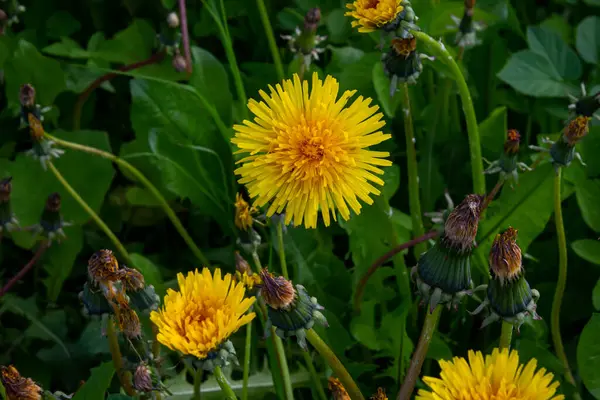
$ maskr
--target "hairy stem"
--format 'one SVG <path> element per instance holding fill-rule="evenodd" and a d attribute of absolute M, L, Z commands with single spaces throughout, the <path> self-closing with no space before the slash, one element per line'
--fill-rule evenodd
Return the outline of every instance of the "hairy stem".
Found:
<path fill-rule="evenodd" d="M 435 332 L 442 310 L 442 306 L 438 305 L 432 313 L 427 312 L 425 320 L 422 329 L 418 344 L 412 357 L 411 362 L 404 381 L 397 396 L 397 400 L 410 400 L 412 394 L 423 364 L 431 341 Z"/>
<path fill-rule="evenodd" d="M 88 214 L 111 241 L 115 247 L 122 255 L 128 265 L 134 265 L 129 254 L 121 242 L 105 223 L 98 215 L 66 180 L 64 177 L 51 161 L 47 163 L 50 170 L 55 176 L 57 179 L 69 193 Z"/>
<path fill-rule="evenodd" d="M 85 103 L 93 91 L 99 87 L 105 82 L 110 80 L 119 75 L 118 73 L 112 72 L 101 76 L 92 82 L 78 97 L 73 110 L 73 130 L 79 130 L 81 126 L 81 114 Z M 142 67 L 160 62 L 164 58 L 165 54 L 163 50 L 152 55 L 147 59 L 118 68 L 118 71 L 123 72 L 131 71 Z"/>
<path fill-rule="evenodd" d="M 483 161 L 477 120 L 471 97 L 470 92 L 461 69 L 442 43 L 435 40 L 424 32 L 411 30 L 411 33 L 419 40 L 423 41 L 434 55 L 448 66 L 453 73 L 462 102 L 462 106 L 466 122 L 469 141 L 470 156 L 472 172 L 473 188 L 475 194 L 486 194 Z"/>
<path fill-rule="evenodd" d="M 409 192 L 409 205 L 412 222 L 413 237 L 420 237 L 425 233 L 423 224 L 421 208 L 417 157 L 416 152 L 414 131 L 408 85 L 405 83 L 399 86 L 402 93 L 402 105 L 404 125 L 407 153 L 408 188 Z M 417 257 L 428 248 L 425 241 L 415 244 L 415 256 Z"/>
<path fill-rule="evenodd" d="M 335 376 L 339 379 L 349 394 L 351 400 L 365 400 L 357 385 L 346 369 L 331 349 L 319 336 L 312 328 L 306 331 L 308 341 L 310 342 L 324 359 L 333 371 Z"/>
<path fill-rule="evenodd" d="M 108 320 L 106 333 L 114 367 L 121 385 L 126 393 L 131 396 L 135 395 L 136 392 L 132 386 L 131 378 L 131 374 L 123 368 L 123 358 L 120 349 L 116 332 L 114 326 L 113 317 L 111 316 Z"/>
<path fill-rule="evenodd" d="M 186 63 L 186 71 L 188 75 L 192 73 L 192 63 L 190 43 L 189 36 L 187 19 L 186 4 L 185 0 L 179 0 L 180 20 L 181 26 L 182 44 L 183 44 Z"/>
<path fill-rule="evenodd" d="M 208 267 L 211 264 L 202 251 L 198 248 L 189 234 L 184 227 L 174 211 L 170 206 L 166 200 L 154 185 L 135 167 L 123 159 L 110 153 L 94 148 L 56 138 L 47 134 L 46 136 L 59 145 L 63 147 L 85 152 L 92 154 L 111 160 L 128 171 L 147 189 L 152 193 L 169 219 L 195 256 L 200 260 L 202 264 Z"/>
<path fill-rule="evenodd" d="M 499 345 L 500 349 L 505 349 L 505 348 L 510 350 L 511 343 L 513 331 L 513 325 L 505 321 L 502 321 L 501 328 L 501 332 L 500 341 Z"/>
<path fill-rule="evenodd" d="M 557 234 L 559 254 L 559 263 L 558 278 L 552 305 L 551 316 L 551 334 L 555 351 L 558 357 L 561 361 L 565 370 L 565 376 L 568 382 L 574 386 L 576 386 L 575 380 L 570 368 L 567 356 L 565 352 L 560 329 L 560 313 L 562 301 L 566 286 L 567 274 L 567 246 L 562 214 L 561 201 L 562 173 L 562 168 L 558 168 L 554 181 L 554 205 L 555 223 Z"/>
<path fill-rule="evenodd" d="M 318 396 L 319 400 L 328 400 L 328 398 L 324 391 L 323 386 L 320 379 L 318 374 L 314 366 L 313 361 L 308 351 L 303 351 L 302 354 L 305 361 L 306 366 L 310 374 L 316 389 Z"/>
<path fill-rule="evenodd" d="M 47 242 L 43 241 L 40 245 L 29 262 L 12 278 L 0 289 L 0 297 L 7 293 L 12 287 L 28 273 L 42 256 L 48 248 Z"/>
<path fill-rule="evenodd" d="M 217 366 L 213 371 L 216 379 L 225 397 L 224 398 L 228 400 L 238 400 L 234 392 L 226 378 L 223 373 L 221 367 Z"/>
<path fill-rule="evenodd" d="M 251 357 L 252 335 L 252 321 L 246 325 L 246 333 L 245 348 L 244 357 L 243 374 L 242 397 L 241 395 L 242 400 L 247 400 L 248 396 L 248 384 L 250 368 Z"/>
<path fill-rule="evenodd" d="M 265 5 L 264 0 L 257 0 L 257 4 L 267 39 L 274 63 L 278 77 L 279 81 L 283 80 L 285 76 L 283 67 L 281 59 L 279 52 L 279 48 L 277 46 L 274 33 L 269 17 L 267 9 Z"/>

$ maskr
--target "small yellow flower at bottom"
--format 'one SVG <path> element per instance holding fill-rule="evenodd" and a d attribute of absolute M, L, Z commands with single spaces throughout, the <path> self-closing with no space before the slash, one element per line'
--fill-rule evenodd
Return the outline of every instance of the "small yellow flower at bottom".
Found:
<path fill-rule="evenodd" d="M 19 373 L 13 365 L 7 367 L 3 366 L 0 367 L 0 380 L 6 392 L 7 400 L 37 400 L 41 399 L 42 390 L 32 379 L 23 377 Z"/>
<path fill-rule="evenodd" d="M 245 298 L 245 288 L 243 284 L 234 282 L 231 275 L 227 274 L 222 278 L 220 269 L 216 268 L 213 276 L 208 268 L 204 268 L 201 273 L 197 270 L 190 272 L 185 276 L 180 272 L 177 277 L 180 291 L 168 290 L 164 300 L 164 305 L 162 309 L 151 313 L 150 318 L 158 328 L 157 340 L 169 348 L 185 354 L 194 356 L 201 360 L 206 359 L 211 353 L 215 351 L 235 332 L 242 326 L 248 323 L 255 317 L 255 313 L 246 313 L 255 301 L 255 297 Z"/>
<path fill-rule="evenodd" d="M 350 397 L 340 380 L 334 377 L 329 377 L 328 382 L 328 389 L 332 392 L 332 396 L 334 400 L 350 400 Z"/>
<path fill-rule="evenodd" d="M 239 192 L 236 196 L 236 202 L 234 203 L 235 209 L 235 218 L 234 222 L 237 228 L 241 230 L 246 231 L 251 227 L 253 223 L 253 219 L 252 215 L 257 213 L 259 211 L 254 207 L 250 207 L 249 203 L 245 201 L 242 195 Z"/>
<path fill-rule="evenodd" d="M 380 388 L 378 388 L 377 393 L 371 396 L 370 400 L 388 400 L 388 398 L 386 394 L 384 389 Z"/>
<path fill-rule="evenodd" d="M 429 386 L 430 390 L 420 389 L 416 397 L 417 400 L 478 400 L 483 399 L 506 400 L 564 400 L 564 396 L 555 394 L 560 383 L 553 381 L 553 374 L 549 373 L 543 368 L 536 371 L 537 361 L 533 358 L 525 365 L 519 363 L 519 357 L 517 351 L 494 349 L 491 355 L 483 356 L 481 352 L 469 351 L 468 358 L 454 357 L 452 361 L 440 361 L 441 374 L 439 378 L 425 377 L 424 382 Z"/>

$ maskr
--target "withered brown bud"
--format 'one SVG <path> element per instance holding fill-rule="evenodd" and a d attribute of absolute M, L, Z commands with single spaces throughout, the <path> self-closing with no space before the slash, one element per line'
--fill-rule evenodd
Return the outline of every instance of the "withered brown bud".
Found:
<path fill-rule="evenodd" d="M 35 106 L 36 92 L 33 86 L 29 84 L 25 84 L 20 87 L 19 97 L 21 105 L 26 108 L 31 108 Z"/>
<path fill-rule="evenodd" d="M 167 23 L 170 28 L 175 28 L 179 27 L 180 22 L 179 17 L 176 12 L 172 12 L 168 14 L 167 19 Z"/>
<path fill-rule="evenodd" d="M 173 58 L 172 61 L 172 65 L 174 69 L 178 72 L 182 72 L 186 70 L 187 66 L 187 63 L 185 58 L 180 54 L 176 54 Z"/>
<path fill-rule="evenodd" d="M 240 255 L 238 251 L 236 251 L 235 254 L 236 266 L 236 270 L 242 274 L 242 275 L 245 273 L 249 275 L 252 275 L 252 271 L 250 266 L 248 262 Z"/>
<path fill-rule="evenodd" d="M 464 0 L 464 5 L 465 9 L 469 10 L 474 8 L 476 4 L 476 0 Z"/>
<path fill-rule="evenodd" d="M 304 20 L 304 29 L 310 31 L 314 32 L 317 28 L 321 19 L 321 13 L 320 8 L 316 7 L 311 9 L 306 13 Z"/>
<path fill-rule="evenodd" d="M 118 318 L 118 322 L 119 328 L 122 331 L 124 335 L 131 339 L 136 338 L 141 336 L 141 324 L 137 313 L 126 304 L 119 304 Z"/>
<path fill-rule="evenodd" d="M 514 155 L 518 153 L 520 144 L 520 133 L 514 129 L 510 129 L 507 134 L 507 138 L 504 144 L 504 153 L 508 155 Z"/>
<path fill-rule="evenodd" d="M 371 396 L 370 400 L 388 400 L 388 398 L 384 389 L 380 387 L 377 389 L 377 393 Z"/>
<path fill-rule="evenodd" d="M 574 146 L 584 137 L 589 133 L 589 122 L 591 119 L 590 117 L 582 116 L 577 116 L 576 118 L 572 119 L 564 129 L 564 137 L 567 142 L 570 146 Z"/>
<path fill-rule="evenodd" d="M 261 269 L 260 276 L 263 283 L 260 290 L 260 294 L 264 299 L 267 305 L 276 310 L 279 309 L 287 309 L 296 297 L 296 292 L 291 281 L 287 280 L 282 276 L 274 276 L 268 272 L 267 268 Z"/>
<path fill-rule="evenodd" d="M 343 385 L 340 380 L 334 377 L 329 377 L 328 382 L 328 388 L 331 392 L 334 400 L 350 400 L 350 396 Z"/>
<path fill-rule="evenodd" d="M 12 177 L 7 177 L 9 178 L 2 179 L 0 182 L 0 203 L 4 203 L 10 200 L 10 198 L 12 190 Z"/>
<path fill-rule="evenodd" d="M 407 57 L 416 50 L 417 44 L 416 38 L 414 36 L 409 38 L 404 39 L 398 38 L 392 39 L 391 46 L 397 54 L 402 56 Z"/>
<path fill-rule="evenodd" d="M 466 196 L 464 200 L 450 213 L 445 223 L 444 239 L 453 247 L 461 251 L 470 250 L 474 245 L 475 238 L 477 233 L 479 220 L 483 203 L 485 197 L 481 195 L 471 194 Z"/>
<path fill-rule="evenodd" d="M 489 261 L 490 267 L 495 276 L 500 279 L 501 283 L 505 281 L 509 281 L 517 277 L 522 270 L 522 255 L 520 247 L 516 244 L 516 239 L 518 231 L 510 226 L 506 231 L 496 236 L 492 245 L 489 257 Z"/>
<path fill-rule="evenodd" d="M 13 365 L 7 367 L 3 366 L 0 366 L 0 379 L 7 395 L 7 400 L 41 400 L 42 389 L 32 379 L 23 377 L 19 373 Z"/>
<path fill-rule="evenodd" d="M 111 250 L 104 249 L 96 252 L 92 255 L 88 261 L 88 270 L 89 278 L 96 283 L 108 281 L 116 281 L 119 277 L 119 273 L 118 271 L 119 267 L 118 262 Z"/>
<path fill-rule="evenodd" d="M 142 363 L 142 364 L 138 365 L 134 373 L 133 380 L 133 385 L 136 390 L 147 393 L 153 391 L 152 377 L 150 368 L 146 365 Z"/>
<path fill-rule="evenodd" d="M 55 192 L 48 196 L 46 203 L 46 210 L 53 212 L 59 212 L 61 207 L 61 197 L 59 193 Z"/>
<path fill-rule="evenodd" d="M 144 277 L 137 269 L 130 268 L 123 266 L 119 271 L 119 276 L 124 285 L 127 290 L 138 291 L 144 289 L 145 283 Z"/>

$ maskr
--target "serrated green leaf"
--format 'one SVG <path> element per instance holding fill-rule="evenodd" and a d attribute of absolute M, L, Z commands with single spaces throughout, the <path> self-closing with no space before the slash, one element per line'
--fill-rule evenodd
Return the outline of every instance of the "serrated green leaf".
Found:
<path fill-rule="evenodd" d="M 586 388 L 596 399 L 600 399 L 600 341 L 597 340 L 600 336 L 600 314 L 594 313 L 591 318 L 582 331 L 577 348 L 577 360 L 579 373 Z"/>
<path fill-rule="evenodd" d="M 578 204 L 583 218 L 587 225 L 596 232 L 600 232 L 600 210 L 598 207 L 598 199 L 600 199 L 600 181 L 588 179 L 577 183 L 576 194 Z"/>
<path fill-rule="evenodd" d="M 577 55 L 558 34 L 544 27 L 529 27 L 527 33 L 527 37 L 530 49 L 547 60 L 548 64 L 556 73 L 560 77 L 566 80 L 576 80 L 581 76 L 582 70 L 581 63 Z"/>
<path fill-rule="evenodd" d="M 72 400 L 105 400 L 105 393 L 108 389 L 112 380 L 115 370 L 112 362 L 106 362 L 92 369 L 90 378 L 78 390 Z"/>
<path fill-rule="evenodd" d="M 576 47 L 578 52 L 585 61 L 592 64 L 597 64 L 600 59 L 600 18 L 596 16 L 589 16 L 582 20 L 577 27 L 576 40 Z"/>
<path fill-rule="evenodd" d="M 600 266 L 600 244 L 597 240 L 587 239 L 583 239 L 581 240 L 577 240 L 572 243 L 571 246 L 574 252 L 580 257 L 587 261 Z"/>

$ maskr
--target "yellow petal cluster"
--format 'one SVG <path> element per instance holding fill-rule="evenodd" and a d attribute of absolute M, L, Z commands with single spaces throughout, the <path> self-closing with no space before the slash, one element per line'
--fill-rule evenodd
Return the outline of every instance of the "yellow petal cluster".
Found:
<path fill-rule="evenodd" d="M 401 0 L 357 0 L 345 6 L 350 10 L 344 14 L 352 17 L 356 20 L 351 22 L 353 27 L 359 26 L 359 32 L 369 33 L 376 30 L 395 21 L 398 15 L 404 9 L 401 4 Z"/>
<path fill-rule="evenodd" d="M 242 195 L 239 192 L 236 196 L 236 202 L 234 203 L 235 209 L 235 219 L 234 221 L 237 228 L 241 230 L 246 231 L 251 227 L 253 223 L 253 219 L 252 215 L 258 211 L 255 207 L 251 207 L 244 199 Z"/>
<path fill-rule="evenodd" d="M 201 273 L 197 270 L 190 272 L 185 276 L 180 272 L 177 277 L 180 291 L 168 290 L 164 300 L 164 305 L 162 309 L 151 313 L 150 318 L 158 328 L 157 340 L 171 349 L 203 359 L 207 357 L 209 353 L 215 350 L 242 326 L 250 322 L 255 316 L 255 312 L 245 314 L 257 298 L 244 298 L 245 288 L 243 284 L 234 282 L 231 275 L 227 274 L 222 278 L 220 269 L 216 269 L 213 276 L 208 268 L 204 268 Z"/>
<path fill-rule="evenodd" d="M 253 122 L 245 120 L 243 125 L 234 125 L 236 133 L 232 141 L 240 149 L 237 153 L 249 153 L 239 162 L 243 165 L 234 172 L 241 176 L 239 182 L 246 185 L 250 196 L 254 201 L 254 206 L 261 207 L 271 201 L 266 216 L 286 212 L 285 223 L 293 222 L 297 227 L 303 223 L 308 228 L 316 228 L 319 211 L 327 227 L 330 223 L 330 213 L 336 220 L 336 209 L 346 221 L 350 216 L 350 208 L 358 215 L 362 209 L 359 199 L 368 204 L 372 204 L 371 194 L 379 195 L 380 191 L 371 184 L 383 185 L 384 181 L 375 175 L 384 173 L 378 166 L 390 166 L 391 162 L 385 159 L 390 153 L 367 149 L 392 137 L 379 131 L 385 124 L 382 113 L 376 113 L 379 106 L 371 106 L 371 99 L 360 96 L 348 107 L 347 104 L 356 91 L 345 91 L 338 100 L 339 83 L 330 75 L 322 82 L 315 73 L 312 77 L 311 89 L 307 81 L 302 82 L 297 75 L 274 88 L 270 86 L 270 94 L 260 91 L 263 101 L 250 100 L 247 105 L 255 116 Z"/>
<path fill-rule="evenodd" d="M 549 373 L 543 368 L 536 371 L 537 361 L 533 358 L 525 365 L 519 363 L 519 357 L 517 351 L 505 349 L 494 349 L 491 355 L 483 356 L 481 352 L 469 351 L 468 360 L 455 356 L 452 361 L 440 361 L 441 374 L 439 378 L 425 377 L 424 382 L 430 387 L 430 391 L 421 389 L 417 395 L 416 400 L 564 400 L 564 395 L 556 395 L 559 383 L 553 380 L 553 374 Z"/>

